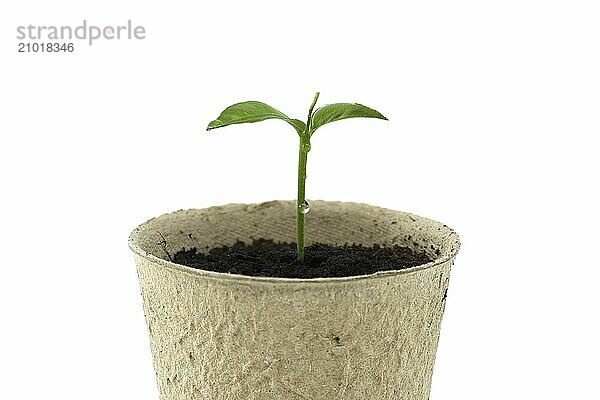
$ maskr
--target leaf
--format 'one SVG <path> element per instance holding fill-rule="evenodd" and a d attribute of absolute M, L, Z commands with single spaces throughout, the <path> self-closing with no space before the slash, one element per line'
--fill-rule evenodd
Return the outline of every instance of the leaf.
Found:
<path fill-rule="evenodd" d="M 269 119 L 280 119 L 285 121 L 294 127 L 298 134 L 302 134 L 306 128 L 305 123 L 299 120 L 290 118 L 276 109 L 264 103 L 256 101 L 248 101 L 235 104 L 226 108 L 217 118 L 209 123 L 207 130 L 210 130 L 236 124 L 257 122 Z"/>
<path fill-rule="evenodd" d="M 313 132 L 320 127 L 328 123 L 344 119 L 361 117 L 366 118 L 375 118 L 387 120 L 385 116 L 375 110 L 360 104 L 354 103 L 337 103 L 323 106 L 317 109 L 312 116 L 311 130 Z"/>

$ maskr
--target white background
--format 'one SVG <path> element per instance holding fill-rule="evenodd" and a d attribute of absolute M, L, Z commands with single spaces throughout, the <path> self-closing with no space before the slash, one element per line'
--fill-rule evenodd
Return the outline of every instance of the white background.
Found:
<path fill-rule="evenodd" d="M 357 101 L 382 111 L 391 121 L 349 120 L 322 127 L 313 138 L 308 164 L 307 198 L 358 201 L 416 213 L 445 222 L 460 233 L 463 247 L 454 267 L 430 399 L 600 399 L 598 384 L 599 229 L 598 158 L 600 127 L 600 14 L 594 1 L 421 1 L 417 2 L 351 1 L 253 2 L 44 1 L 3 1 L 0 10 L 0 213 L 1 272 L 0 279 L 0 399 L 158 399 L 134 265 L 126 240 L 129 230 L 146 219 L 176 209 L 294 197 L 298 136 L 283 121 L 271 121 L 205 133 L 205 125 L 230 103 L 252 99 L 264 101 L 302 120 L 316 90 L 321 90 L 321 103 Z M 79 25 L 84 18 L 94 25 L 121 25 L 129 19 L 147 29 L 145 41 L 98 41 L 91 47 L 80 41 L 72 54 L 17 54 L 17 25 Z"/>

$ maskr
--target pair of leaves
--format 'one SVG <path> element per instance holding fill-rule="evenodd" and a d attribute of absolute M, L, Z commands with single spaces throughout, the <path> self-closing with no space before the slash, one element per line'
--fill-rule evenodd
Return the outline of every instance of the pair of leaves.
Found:
<path fill-rule="evenodd" d="M 306 131 L 306 124 L 300 120 L 291 118 L 274 108 L 264 103 L 256 101 L 248 101 L 235 104 L 226 108 L 217 119 L 210 122 L 207 128 L 209 130 L 235 124 L 258 122 L 269 119 L 279 119 L 287 122 L 302 136 Z M 311 124 L 307 133 L 310 135 L 320 127 L 331 122 L 351 118 L 363 117 L 366 118 L 375 118 L 387 120 L 387 118 L 377 111 L 363 105 L 354 103 L 337 103 L 323 106 L 317 109 L 310 118 Z"/>

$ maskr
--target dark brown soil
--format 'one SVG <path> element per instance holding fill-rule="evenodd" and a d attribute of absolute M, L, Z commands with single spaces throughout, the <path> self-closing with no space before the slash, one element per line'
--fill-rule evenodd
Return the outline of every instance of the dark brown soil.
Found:
<path fill-rule="evenodd" d="M 406 247 L 396 246 L 392 247 L 351 245 L 336 247 L 323 244 L 315 244 L 305 248 L 305 259 L 303 264 L 299 266 L 296 260 L 296 254 L 295 243 L 276 243 L 271 240 L 260 239 L 255 241 L 250 245 L 246 245 L 242 242 L 238 242 L 231 247 L 225 246 L 210 250 L 208 254 L 198 253 L 196 247 L 188 250 L 183 249 L 172 256 L 174 262 L 198 269 L 251 276 L 294 278 L 309 278 L 342 277 L 371 274 L 378 271 L 399 270 L 424 264 L 432 261 L 423 253 L 417 253 Z"/>

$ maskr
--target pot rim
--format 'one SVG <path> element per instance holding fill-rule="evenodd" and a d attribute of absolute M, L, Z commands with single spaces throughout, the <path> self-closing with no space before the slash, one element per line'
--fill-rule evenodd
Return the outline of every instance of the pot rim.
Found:
<path fill-rule="evenodd" d="M 459 235 L 451 228 L 437 221 L 411 213 L 393 210 L 364 203 L 327 201 L 331 203 L 342 203 L 350 205 L 367 206 L 405 214 L 423 222 L 431 223 L 448 231 L 448 238 L 452 243 L 449 251 L 428 263 L 417 266 L 399 270 L 379 271 L 371 274 L 342 277 L 300 278 L 264 277 L 233 274 L 197 269 L 162 259 L 142 249 L 136 242 L 136 235 L 142 226 L 159 219 L 167 215 L 196 210 L 209 210 L 230 206 L 245 206 L 253 203 L 231 203 L 203 208 L 181 209 L 152 218 L 137 226 L 130 234 L 128 238 L 129 248 L 137 255 L 145 259 L 168 269 L 193 276 L 217 280 L 224 280 L 242 283 L 308 284 L 325 284 L 329 283 L 362 282 L 368 280 L 385 278 L 414 273 L 443 264 L 454 259 L 460 248 L 460 242 Z"/>

